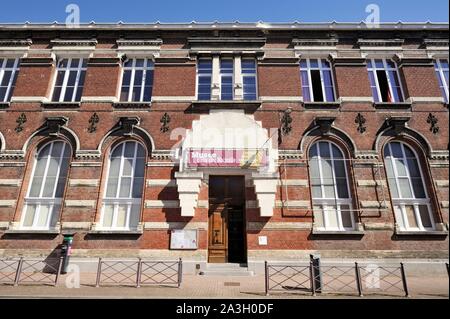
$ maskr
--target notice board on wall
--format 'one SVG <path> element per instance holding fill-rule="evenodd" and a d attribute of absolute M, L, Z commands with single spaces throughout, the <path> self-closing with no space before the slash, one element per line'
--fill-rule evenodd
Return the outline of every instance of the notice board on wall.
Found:
<path fill-rule="evenodd" d="M 175 229 L 171 231 L 170 249 L 175 250 L 194 250 L 198 249 L 198 229 L 186 229 L 188 230 L 180 229 Z"/>

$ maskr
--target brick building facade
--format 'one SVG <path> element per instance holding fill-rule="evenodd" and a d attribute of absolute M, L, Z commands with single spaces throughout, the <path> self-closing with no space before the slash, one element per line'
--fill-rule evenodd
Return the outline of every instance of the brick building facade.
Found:
<path fill-rule="evenodd" d="M 170 258 L 180 257 L 193 262 L 250 262 L 302 258 L 316 251 L 327 257 L 346 258 L 378 257 L 448 258 L 449 135 L 448 128 L 448 24 L 383 24 L 376 29 L 360 24 L 292 24 L 195 24 L 87 24 L 73 29 L 62 25 L 0 25 L 0 256 L 47 256 L 59 246 L 64 234 L 74 234 L 73 257 L 112 256 Z"/>

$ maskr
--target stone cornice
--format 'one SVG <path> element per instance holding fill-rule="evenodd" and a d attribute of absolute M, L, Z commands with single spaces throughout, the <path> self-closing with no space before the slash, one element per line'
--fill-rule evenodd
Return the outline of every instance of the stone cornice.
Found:
<path fill-rule="evenodd" d="M 52 45 L 52 47 L 89 47 L 96 46 L 98 42 L 96 39 L 54 39 L 49 41 Z"/>
<path fill-rule="evenodd" d="M 32 40 L 30 39 L 22 40 L 24 39 L 0 39 L 0 47 L 20 47 L 29 46 L 32 44 Z"/>
<path fill-rule="evenodd" d="M 316 47 L 317 46 L 328 46 L 326 47 L 332 46 L 336 46 L 339 40 L 330 38 L 328 39 L 303 39 L 293 38 L 292 43 L 295 47 L 300 46 Z"/>
<path fill-rule="evenodd" d="M 357 44 L 360 48 L 363 47 L 401 47 L 405 40 L 401 39 L 359 39 L 357 40 Z"/>
<path fill-rule="evenodd" d="M 163 43 L 162 39 L 118 39 L 116 42 L 118 47 L 160 47 Z"/>
<path fill-rule="evenodd" d="M 440 47 L 448 49 L 449 45 L 449 40 L 447 39 L 424 39 L 422 44 L 425 48 L 436 47 Z"/>

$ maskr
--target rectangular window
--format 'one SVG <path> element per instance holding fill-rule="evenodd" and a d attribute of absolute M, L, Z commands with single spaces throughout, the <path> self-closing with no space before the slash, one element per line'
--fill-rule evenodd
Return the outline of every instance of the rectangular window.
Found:
<path fill-rule="evenodd" d="M 234 67 L 233 68 L 234 63 L 233 59 L 222 59 L 220 62 L 220 66 L 221 88 L 221 100 L 233 100 L 233 91 L 234 87 L 233 83 L 234 83 L 233 79 Z"/>
<path fill-rule="evenodd" d="M 395 62 L 385 59 L 371 59 L 367 61 L 370 84 L 373 97 L 375 102 L 386 102 L 388 103 L 403 102 L 404 100 L 403 90 L 401 84 L 398 70 Z"/>
<path fill-rule="evenodd" d="M 242 59 L 242 72 L 243 82 L 244 100 L 251 100 L 249 101 L 257 100 L 257 78 L 256 61 L 253 59 Z"/>
<path fill-rule="evenodd" d="M 211 100 L 212 78 L 212 59 L 200 59 L 198 62 L 198 69 L 197 73 L 198 77 L 198 100 Z"/>
<path fill-rule="evenodd" d="M 66 58 L 59 60 L 57 67 L 57 74 L 53 94 L 52 101 L 57 102 L 80 102 L 84 84 L 87 64 L 86 59 L 80 58 Z"/>
<path fill-rule="evenodd" d="M 303 101 L 308 102 L 335 102 L 335 92 L 331 66 L 328 60 L 322 59 L 304 59 L 300 61 L 300 71 L 302 86 Z"/>
<path fill-rule="evenodd" d="M 0 102 L 9 102 L 13 93 L 19 69 L 19 58 L 13 59 L 6 59 L 0 58 Z"/>
<path fill-rule="evenodd" d="M 124 102 L 150 102 L 151 100 L 153 84 L 154 66 L 153 62 L 148 59 L 129 59 L 124 63 L 123 72 L 121 92 L 120 100 Z"/>
<path fill-rule="evenodd" d="M 445 59 L 440 59 L 434 61 L 435 70 L 438 80 L 440 88 L 441 91 L 443 96 L 446 103 L 449 103 L 449 61 Z M 1 99 L 1 94 L 0 97 Z"/>

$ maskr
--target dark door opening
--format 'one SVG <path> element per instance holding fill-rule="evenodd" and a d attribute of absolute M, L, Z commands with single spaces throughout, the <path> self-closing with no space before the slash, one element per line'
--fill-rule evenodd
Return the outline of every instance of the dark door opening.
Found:
<path fill-rule="evenodd" d="M 209 231 L 208 262 L 213 263 L 247 263 L 245 204 L 245 181 L 243 176 L 211 176 L 209 180 Z"/>

